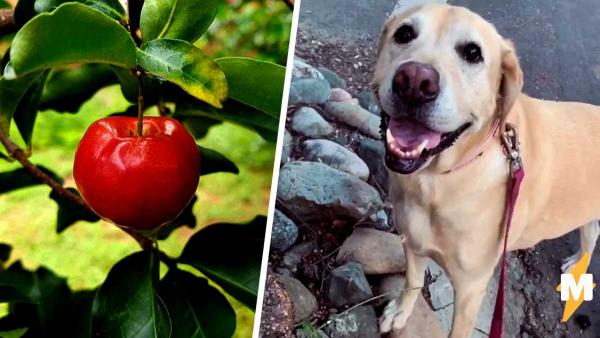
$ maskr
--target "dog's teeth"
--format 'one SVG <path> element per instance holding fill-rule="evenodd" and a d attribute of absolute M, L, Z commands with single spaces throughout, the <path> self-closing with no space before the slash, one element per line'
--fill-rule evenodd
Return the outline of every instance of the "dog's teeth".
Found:
<path fill-rule="evenodd" d="M 428 145 L 428 140 L 426 139 L 421 142 L 421 143 L 417 148 L 417 155 L 421 155 L 424 149 L 426 149 L 427 143 Z"/>
<path fill-rule="evenodd" d="M 387 128 L 386 134 L 386 138 L 389 144 L 395 144 L 396 142 L 390 130 L 388 129 Z"/>

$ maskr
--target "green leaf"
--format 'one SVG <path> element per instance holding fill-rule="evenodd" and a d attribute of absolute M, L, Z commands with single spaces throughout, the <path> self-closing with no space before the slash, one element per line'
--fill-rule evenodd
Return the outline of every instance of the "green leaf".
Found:
<path fill-rule="evenodd" d="M 35 301 L 33 291 L 32 293 L 33 288 L 34 278 L 32 273 L 23 269 L 20 263 L 15 263 L 8 269 L 4 271 L 0 271 L 0 303 L 12 303 L 16 302 L 29 303 L 34 303 Z"/>
<path fill-rule="evenodd" d="M 0 243 L 0 266 L 1 268 L 1 264 L 5 262 L 10 258 L 10 254 L 12 250 L 12 247 L 8 244 L 4 243 Z"/>
<path fill-rule="evenodd" d="M 226 76 L 229 87 L 229 97 L 246 104 L 270 115 L 275 118 L 279 118 L 281 110 L 283 90 L 285 79 L 285 67 L 269 62 L 261 61 L 253 59 L 240 57 L 226 57 L 214 60 L 222 69 Z"/>
<path fill-rule="evenodd" d="M 71 325 L 64 330 L 68 332 L 67 336 L 73 338 L 91 338 L 92 336 L 91 324 L 92 318 L 92 307 L 97 290 L 85 290 L 74 293 L 70 302 L 70 310 L 68 314 Z"/>
<path fill-rule="evenodd" d="M 174 220 L 163 226 L 162 226 L 158 232 L 157 237 L 159 240 L 163 240 L 167 238 L 174 230 L 183 226 L 187 226 L 188 228 L 193 229 L 197 224 L 196 218 L 193 212 L 193 207 L 197 200 L 197 196 L 195 194 L 193 197 L 185 208 Z"/>
<path fill-rule="evenodd" d="M 83 3 L 103 13 L 109 17 L 121 22 L 127 23 L 127 15 L 125 10 L 121 4 L 118 0 L 87 0 Z"/>
<path fill-rule="evenodd" d="M 31 149 L 31 143 L 34 125 L 38 113 L 39 103 L 41 98 L 42 92 L 47 75 L 46 71 L 42 76 L 38 77 L 36 81 L 33 83 L 19 102 L 13 117 L 20 133 L 28 148 Z"/>
<path fill-rule="evenodd" d="M 19 0 L 16 5 L 14 12 L 14 19 L 16 24 L 19 28 L 26 24 L 28 21 L 37 15 L 44 12 L 49 12 L 55 9 L 60 5 L 68 1 L 69 0 Z"/>
<path fill-rule="evenodd" d="M 45 69 L 73 63 L 104 63 L 132 69 L 136 67 L 135 54 L 135 44 L 126 29 L 117 22 L 98 11 L 80 3 L 64 3 L 51 13 L 45 13 L 38 15 L 21 28 L 14 38 L 10 52 L 11 63 L 17 76 L 22 76 L 26 74 Z"/>
<path fill-rule="evenodd" d="M 240 102 L 230 99 L 224 102 L 222 109 L 217 109 L 200 101 L 192 99 L 184 99 L 177 102 L 176 111 L 174 117 L 180 118 L 186 121 L 193 121 L 195 117 L 209 118 L 221 121 L 229 121 L 253 130 L 257 132 L 265 139 L 272 142 L 276 141 L 278 129 L 278 119 Z"/>
<path fill-rule="evenodd" d="M 92 331 L 94 337 L 126 338 L 170 337 L 172 328 L 167 308 L 157 293 L 159 269 L 159 263 L 154 252 L 137 252 L 123 259 L 111 269 L 105 281 L 99 290 L 94 301 L 92 319 Z"/>
<path fill-rule="evenodd" d="M 54 200 L 58 205 L 56 232 L 60 234 L 62 232 L 70 226 L 81 220 L 89 222 L 95 222 L 100 220 L 99 216 L 87 210 L 83 210 L 78 206 L 73 204 L 72 202 L 61 196 L 53 190 L 50 194 L 50 198 Z M 79 196 L 79 193 L 76 189 L 68 187 L 67 190 Z"/>
<path fill-rule="evenodd" d="M 192 43 L 199 39 L 210 25 L 215 17 L 221 0 L 204 0 L 200 3 L 196 0 L 145 0 L 141 14 L 141 28 L 143 40 L 147 42 L 159 38 L 167 38 L 184 40 Z"/>
<path fill-rule="evenodd" d="M 221 286 L 224 290 L 251 309 L 255 310 L 260 272 L 262 254 L 266 224 L 266 216 L 257 216 L 254 220 L 246 224 L 239 225 L 231 224 L 217 224 L 209 226 L 196 233 L 187 243 L 180 258 L 179 262 L 193 266 Z"/>
<path fill-rule="evenodd" d="M 0 337 L 5 338 L 18 338 L 22 337 L 27 333 L 28 329 L 28 328 L 24 327 L 26 328 L 21 328 L 8 331 L 0 331 Z"/>
<path fill-rule="evenodd" d="M 63 315 L 68 309 L 68 300 L 71 295 L 65 279 L 58 277 L 48 269 L 41 267 L 34 272 L 27 271 L 22 267 L 20 263 L 15 263 L 8 270 L 0 272 L 0 285 L 6 285 L 13 286 L 22 294 L 28 297 L 29 302 L 12 302 L 9 312 L 13 318 L 13 321 L 17 323 L 17 327 L 29 327 L 28 335 L 33 337 L 48 336 L 53 336 L 52 333 L 57 333 L 61 331 L 65 324 Z"/>
<path fill-rule="evenodd" d="M 55 69 L 50 72 L 42 93 L 40 109 L 53 109 L 62 112 L 77 112 L 82 104 L 89 99 L 100 89 L 111 84 L 117 83 L 117 77 L 109 66 L 98 64 L 83 64 L 61 69 Z"/>
<path fill-rule="evenodd" d="M 11 8 L 10 4 L 4 0 L 0 0 L 0 9 L 4 9 Z"/>
<path fill-rule="evenodd" d="M 206 136 L 210 128 L 215 125 L 219 124 L 223 121 L 221 121 L 211 118 L 199 116 L 196 116 L 192 118 L 181 118 L 181 116 L 175 116 L 176 118 L 180 118 L 181 121 L 190 132 L 196 139 L 200 139 Z"/>
<path fill-rule="evenodd" d="M 147 72 L 163 78 L 179 86 L 191 95 L 218 108 L 222 107 L 221 103 L 227 96 L 227 82 L 223 73 L 217 64 L 208 57 L 199 49 L 186 41 L 171 39 L 158 39 L 145 43 L 138 51 L 138 62 Z"/>
<path fill-rule="evenodd" d="M 0 78 L 0 130 L 8 136 L 10 129 L 10 122 L 12 119 L 20 101 L 24 97 L 31 86 L 38 80 L 42 73 L 37 73 L 13 80 L 8 80 L 4 78 Z"/>
<path fill-rule="evenodd" d="M 200 146 L 198 146 L 201 153 L 201 171 L 200 175 L 205 175 L 218 172 L 227 172 L 237 174 L 239 173 L 239 169 L 235 164 L 220 153 L 214 150 Z"/>
<path fill-rule="evenodd" d="M 10 191 L 27 187 L 40 184 L 44 184 L 33 177 L 27 170 L 23 168 L 19 168 L 8 172 L 4 172 L 0 173 L 0 194 L 5 193 Z M 55 180 L 62 183 L 62 179 L 50 170 L 42 166 L 37 166 L 40 170 L 47 174 Z"/>
<path fill-rule="evenodd" d="M 197 338 L 228 337 L 233 335 L 236 325 L 236 316 L 233 309 L 223 294 L 208 284 L 206 279 L 197 277 L 192 274 L 176 269 L 170 269 L 160 284 L 160 295 L 164 299 L 173 322 L 172 338 L 186 338 L 190 337 Z"/>

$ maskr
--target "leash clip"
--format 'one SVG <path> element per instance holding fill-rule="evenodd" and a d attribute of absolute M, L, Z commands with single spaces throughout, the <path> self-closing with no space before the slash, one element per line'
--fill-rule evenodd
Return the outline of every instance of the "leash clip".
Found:
<path fill-rule="evenodd" d="M 520 145 L 516 129 L 511 123 L 506 123 L 505 130 L 502 136 L 502 139 L 505 153 L 510 163 L 510 171 L 512 175 L 519 170 L 523 169 L 523 164 L 520 149 Z"/>

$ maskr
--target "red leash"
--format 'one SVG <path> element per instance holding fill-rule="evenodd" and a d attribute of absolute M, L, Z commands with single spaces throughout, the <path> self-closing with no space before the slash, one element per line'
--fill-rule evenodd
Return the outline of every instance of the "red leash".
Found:
<path fill-rule="evenodd" d="M 525 174 L 519 148 L 519 143 L 516 130 L 511 124 L 506 124 L 506 129 L 502 137 L 502 143 L 510 163 L 510 177 L 508 184 L 506 200 L 505 217 L 504 221 L 506 230 L 504 236 L 503 251 L 501 261 L 501 267 L 499 279 L 498 290 L 489 338 L 502 338 L 504 334 L 503 320 L 505 300 L 505 276 L 508 263 L 508 237 L 521 184 Z"/>

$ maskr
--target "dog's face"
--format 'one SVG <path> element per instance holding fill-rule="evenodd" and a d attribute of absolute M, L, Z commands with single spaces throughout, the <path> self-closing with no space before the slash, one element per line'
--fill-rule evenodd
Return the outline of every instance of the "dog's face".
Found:
<path fill-rule="evenodd" d="M 433 158 L 452 151 L 454 142 L 460 142 L 466 135 L 479 133 L 495 119 L 498 112 L 509 111 L 522 86 L 522 74 L 511 43 L 500 36 L 492 25 L 477 15 L 463 8 L 444 5 L 424 5 L 393 14 L 385 24 L 379 43 L 379 54 L 372 85 L 384 113 L 383 134 L 387 144 L 386 163 L 389 169 L 404 174 L 410 174 L 428 166 Z"/>

